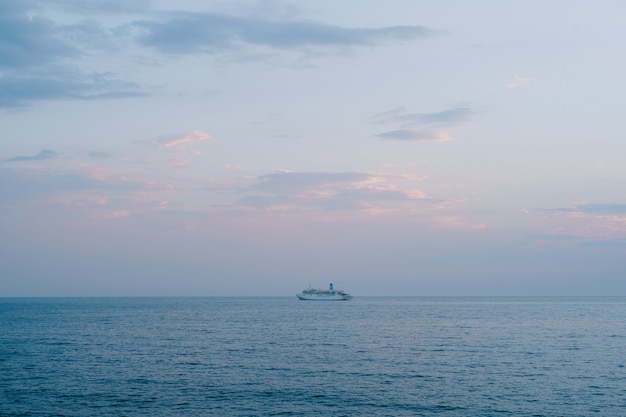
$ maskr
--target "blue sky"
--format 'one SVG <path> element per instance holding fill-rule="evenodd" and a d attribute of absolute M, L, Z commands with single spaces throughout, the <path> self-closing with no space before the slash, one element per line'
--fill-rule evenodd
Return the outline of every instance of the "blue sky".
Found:
<path fill-rule="evenodd" d="M 316 2 L 248 1 L 235 2 L 157 1 L 0 0 L 0 296 L 157 295 L 291 295 L 309 285 L 324 286 L 331 281 L 357 295 L 626 295 L 626 175 L 623 103 L 625 90 L 626 4 L 620 1 L 499 2 L 495 1 L 408 1 Z"/>

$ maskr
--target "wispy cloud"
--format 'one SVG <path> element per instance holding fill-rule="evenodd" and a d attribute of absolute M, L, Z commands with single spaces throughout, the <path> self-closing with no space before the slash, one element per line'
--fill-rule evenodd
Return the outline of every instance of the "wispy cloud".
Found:
<path fill-rule="evenodd" d="M 309 55 L 311 51 L 342 49 L 346 47 L 375 46 L 395 42 L 415 41 L 438 35 L 440 31 L 420 26 L 392 26 L 377 28 L 352 28 L 294 19 L 292 15 L 263 19 L 260 14 L 251 17 L 214 13 L 159 11 L 151 1 L 145 0 L 129 2 L 99 0 L 95 1 L 61 0 L 50 2 L 32 0 L 20 2 L 3 2 L 0 6 L 0 101 L 0 108 L 25 108 L 36 101 L 68 99 L 76 100 L 135 97 L 148 94 L 146 88 L 138 82 L 127 79 L 111 67 L 93 64 L 106 52 L 124 56 L 134 44 L 147 48 L 132 51 L 135 63 L 138 56 L 158 61 L 160 57 L 153 53 L 169 54 L 204 54 L 232 52 L 246 57 L 259 55 L 257 48 L 271 49 L 275 52 L 295 51 Z M 110 17 L 114 17 L 120 22 L 111 26 Z M 60 18 L 64 13 L 71 18 Z M 140 11 L 142 18 L 136 19 Z"/>
<path fill-rule="evenodd" d="M 99 193 L 114 190 L 127 191 L 131 189 L 136 189 L 137 185 L 128 182 L 114 181 L 103 181 L 92 177 L 88 172 L 68 169 L 42 170 L 24 170 L 0 169 L 0 202 L 7 202 L 16 203 L 21 201 L 40 202 L 44 200 L 51 201 L 71 200 L 75 197 L 67 197 L 71 195 L 81 198 L 86 194 Z"/>
<path fill-rule="evenodd" d="M 246 168 L 244 167 L 239 165 L 226 163 L 224 166 L 224 168 L 228 170 L 234 170 L 238 171 L 243 170 Z"/>
<path fill-rule="evenodd" d="M 457 229 L 474 230 L 482 230 L 487 228 L 487 224 L 480 222 L 473 222 L 462 216 L 454 215 L 450 216 L 437 216 L 433 217 L 432 222 L 437 225 L 443 228 Z"/>
<path fill-rule="evenodd" d="M 211 140 L 212 139 L 211 135 L 200 130 L 194 130 L 186 134 L 163 138 L 159 140 L 162 147 L 166 149 L 170 149 L 182 151 L 188 151 L 189 149 L 188 145 Z"/>
<path fill-rule="evenodd" d="M 513 79 L 505 83 L 506 88 L 513 89 L 526 86 L 533 84 L 536 80 L 534 78 L 516 75 Z"/>
<path fill-rule="evenodd" d="M 6 159 L 7 162 L 11 162 L 34 161 L 40 161 L 54 158 L 58 155 L 56 151 L 46 149 L 41 151 L 35 155 L 30 155 L 32 156 L 26 155 L 17 156 L 10 158 Z"/>
<path fill-rule="evenodd" d="M 152 154 L 155 160 L 146 159 L 128 164 L 128 158 L 108 157 L 104 159 L 83 154 L 83 160 L 58 159 L 45 164 L 30 164 L 6 163 L 0 167 L 0 208 L 18 210 L 23 207 L 71 209 L 85 218 L 109 220 L 130 218 L 136 215 L 169 216 L 168 222 L 187 221 L 198 223 L 237 218 L 256 224 L 270 218 L 290 213 L 297 221 L 318 222 L 349 220 L 366 221 L 375 217 L 395 222 L 419 223 L 425 227 L 467 229 L 480 229 L 485 226 L 457 213 L 446 204 L 446 200 L 432 196 L 426 189 L 426 177 L 412 173 L 364 172 L 298 172 L 283 170 L 256 177 L 245 175 L 217 178 L 204 177 L 193 171 L 176 169 L 173 163 L 163 164 L 160 153 Z M 138 169 L 138 163 L 151 168 L 147 170 Z M 176 143 L 175 138 L 159 144 Z M 184 145 L 195 142 L 181 141 Z"/>
<path fill-rule="evenodd" d="M 550 219 L 551 228 L 549 234 L 560 235 L 576 236 L 594 240 L 600 240 L 620 238 L 626 238 L 626 204 L 620 203 L 596 203 L 578 202 L 569 207 L 542 210 L 541 212 Z"/>
<path fill-rule="evenodd" d="M 106 152 L 96 151 L 91 151 L 93 152 L 89 152 L 88 155 L 93 158 L 110 158 L 111 156 L 112 155 Z"/>
<path fill-rule="evenodd" d="M 259 181 L 252 189 L 263 191 L 273 191 L 271 192 L 290 190 L 299 190 L 309 187 L 330 187 L 343 184 L 368 180 L 368 175 L 364 173 L 348 172 L 333 173 L 329 172 L 299 172 L 283 171 L 276 173 L 260 176 Z"/>
<path fill-rule="evenodd" d="M 25 107 L 30 103 L 41 100 L 118 98 L 143 95 L 138 84 L 123 80 L 109 71 L 88 71 L 78 70 L 74 64 L 89 54 L 84 51 L 94 49 L 93 35 L 100 30 L 97 24 L 86 26 L 60 24 L 49 18 L 38 7 L 36 2 L 3 2 L 0 12 L 0 96 L 0 108 L 16 108 Z M 91 32 L 89 37 L 80 36 L 79 32 Z"/>
<path fill-rule="evenodd" d="M 557 210 L 562 212 L 596 214 L 626 214 L 626 204 L 620 203 L 597 203 L 593 204 L 587 203 L 580 203 L 568 208 L 561 208 Z"/>
<path fill-rule="evenodd" d="M 28 68 L 46 64 L 59 58 L 79 55 L 79 50 L 58 37 L 58 26 L 51 20 L 41 16 L 29 17 L 27 13 L 27 8 L 9 4 L 12 2 L 3 2 L 0 15 L 0 64 L 0 68 Z"/>
<path fill-rule="evenodd" d="M 54 0 L 54 5 L 59 8 L 76 13 L 109 13 L 113 14 L 126 13 L 144 13 L 150 11 L 153 0 L 135 0 L 131 1 L 123 0 L 92 0 L 88 1 L 80 0 Z M 49 4 L 53 2 L 45 0 L 37 0 L 35 1 L 44 4 Z"/>
<path fill-rule="evenodd" d="M 63 67 L 51 66 L 45 70 L 8 71 L 0 74 L 0 108 L 15 108 L 24 107 L 31 102 L 46 100 L 71 99 L 87 100 L 135 97 L 144 95 L 138 84 L 117 79 L 111 73 L 100 73 L 84 74 Z"/>
<path fill-rule="evenodd" d="M 397 26 L 378 28 L 348 28 L 306 21 L 264 20 L 252 18 L 210 13 L 184 13 L 166 14 L 159 20 L 145 20 L 133 22 L 130 27 L 138 33 L 137 39 L 143 45 L 171 54 L 212 53 L 233 49 L 239 49 L 245 46 L 259 46 L 283 49 L 298 49 L 303 47 L 370 46 L 392 41 L 405 41 L 425 38 L 436 35 L 438 31 L 420 26 Z"/>
<path fill-rule="evenodd" d="M 382 139 L 403 141 L 426 142 L 443 142 L 450 141 L 451 137 L 444 132 L 430 131 L 426 131 L 411 129 L 400 129 L 393 131 L 386 132 L 376 135 Z"/>
<path fill-rule="evenodd" d="M 185 168 L 191 165 L 192 161 L 190 155 L 199 156 L 203 154 L 202 150 L 197 146 L 201 143 L 209 141 L 212 139 L 211 135 L 200 130 L 194 130 L 189 133 L 165 136 L 155 140 L 147 141 L 151 144 L 156 144 L 162 149 L 168 152 L 165 161 L 168 166 L 179 169 Z"/>
<path fill-rule="evenodd" d="M 379 124 L 395 124 L 401 127 L 396 130 L 381 133 L 376 136 L 382 139 L 389 140 L 424 142 L 445 142 L 452 139 L 448 133 L 442 130 L 444 127 L 456 125 L 468 119 L 472 112 L 468 106 L 458 106 L 441 111 L 429 113 L 406 113 L 406 109 L 402 107 L 383 113 L 376 115 L 370 119 L 372 123 Z"/>
<path fill-rule="evenodd" d="M 428 200 L 429 196 L 422 191 L 413 187 L 400 188 L 396 182 L 401 181 L 410 182 L 414 180 L 384 174 L 353 172 L 278 172 L 259 177 L 258 182 L 250 187 L 241 203 L 245 205 L 262 208 L 266 208 L 278 205 L 296 207 L 303 209 L 325 209 L 330 210 L 363 208 L 374 202 Z"/>
<path fill-rule="evenodd" d="M 436 126 L 446 126 L 460 123 L 468 119 L 472 112 L 470 108 L 466 106 L 456 106 L 448 109 L 430 113 L 406 113 L 406 108 L 402 107 L 383 113 L 377 115 L 371 118 L 371 122 L 379 124 L 399 124 L 409 126 L 421 125 Z"/>

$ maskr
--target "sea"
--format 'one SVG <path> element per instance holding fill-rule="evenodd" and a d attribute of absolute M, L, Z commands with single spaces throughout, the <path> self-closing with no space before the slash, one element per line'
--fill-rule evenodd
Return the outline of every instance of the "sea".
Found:
<path fill-rule="evenodd" d="M 0 298 L 0 416 L 626 416 L 626 298 L 402 297 L 358 297 L 346 302 L 301 302 L 294 297 L 164 298 Z"/>

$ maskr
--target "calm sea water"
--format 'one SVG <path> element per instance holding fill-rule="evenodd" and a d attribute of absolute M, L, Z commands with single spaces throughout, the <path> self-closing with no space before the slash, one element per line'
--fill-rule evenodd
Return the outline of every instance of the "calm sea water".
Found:
<path fill-rule="evenodd" d="M 338 303 L 304 302 L 291 298 L 128 298 L 0 299 L 0 416 L 437 416 L 625 416 L 626 410 L 626 298 L 364 298 Z"/>

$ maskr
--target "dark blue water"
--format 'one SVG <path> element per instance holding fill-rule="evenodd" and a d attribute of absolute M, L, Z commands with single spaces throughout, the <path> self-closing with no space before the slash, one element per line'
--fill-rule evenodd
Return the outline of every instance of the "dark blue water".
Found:
<path fill-rule="evenodd" d="M 138 298 L 0 299 L 0 416 L 411 416 L 626 416 L 626 298 L 357 298 L 349 302 L 325 303 L 300 301 L 294 298 Z"/>

